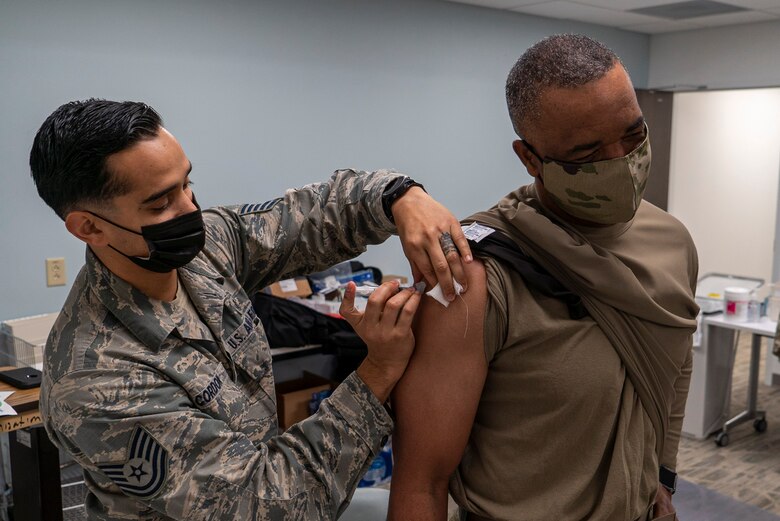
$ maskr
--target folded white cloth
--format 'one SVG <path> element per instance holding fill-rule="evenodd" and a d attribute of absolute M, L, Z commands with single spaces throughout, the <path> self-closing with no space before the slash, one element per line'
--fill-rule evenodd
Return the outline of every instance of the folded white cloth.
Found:
<path fill-rule="evenodd" d="M 450 303 L 445 297 L 441 288 L 440 284 L 437 285 L 425 294 L 433 298 L 445 307 L 448 307 Z M 461 295 L 463 288 L 454 278 L 453 281 L 456 295 Z"/>

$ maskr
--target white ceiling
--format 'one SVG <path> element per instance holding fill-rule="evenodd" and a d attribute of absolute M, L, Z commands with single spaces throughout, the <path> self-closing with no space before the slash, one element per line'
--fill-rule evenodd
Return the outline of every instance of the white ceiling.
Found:
<path fill-rule="evenodd" d="M 780 20 L 780 0 L 716 0 L 721 3 L 733 5 L 749 9 L 748 11 L 693 18 L 682 20 L 670 20 L 658 17 L 629 12 L 628 10 L 676 3 L 680 0 L 495 0 L 445 0 L 448 1 L 546 17 L 579 21 L 614 27 L 637 32 L 654 34 L 749 23 Z"/>

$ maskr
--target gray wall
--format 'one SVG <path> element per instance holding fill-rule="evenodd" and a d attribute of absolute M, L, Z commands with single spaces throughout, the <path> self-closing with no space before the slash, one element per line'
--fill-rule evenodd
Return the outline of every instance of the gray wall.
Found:
<path fill-rule="evenodd" d="M 713 89 L 780 86 L 780 22 L 766 22 L 656 35 L 651 38 L 651 48 L 648 87 L 661 88 L 675 85 L 704 86 Z"/>
<path fill-rule="evenodd" d="M 84 246 L 66 232 L 60 220 L 39 200 L 28 175 L 27 156 L 35 131 L 46 116 L 62 102 L 90 97 L 144 100 L 158 108 L 194 163 L 193 180 L 201 205 L 262 202 L 290 187 L 324 179 L 336 168 L 350 166 L 366 169 L 393 167 L 411 174 L 460 217 L 487 206 L 529 178 L 511 151 L 512 130 L 505 112 L 503 85 L 507 71 L 525 48 L 542 37 L 557 32 L 583 32 L 605 41 L 622 56 L 638 88 L 647 85 L 649 41 L 647 36 L 597 26 L 527 16 L 444 2 L 340 0 L 274 1 L 137 0 L 133 1 L 79 0 L 44 2 L 37 0 L 0 0 L 0 147 L 2 186 L 0 193 L 0 320 L 56 310 L 61 306 L 69 288 L 45 287 L 44 258 L 65 256 L 70 283 L 83 263 Z M 393 273 L 409 273 L 396 239 L 369 252 L 363 260 Z"/>

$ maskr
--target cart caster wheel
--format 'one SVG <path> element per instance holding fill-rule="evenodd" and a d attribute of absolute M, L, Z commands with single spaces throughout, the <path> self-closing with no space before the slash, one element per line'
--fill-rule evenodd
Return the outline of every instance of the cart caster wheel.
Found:
<path fill-rule="evenodd" d="M 765 432 L 767 429 L 767 423 L 766 419 L 762 418 L 754 420 L 753 425 L 754 428 L 756 432 L 761 433 Z"/>
<path fill-rule="evenodd" d="M 729 437 L 727 433 L 721 432 L 716 436 L 715 441 L 716 445 L 722 447 L 726 447 L 729 443 Z"/>

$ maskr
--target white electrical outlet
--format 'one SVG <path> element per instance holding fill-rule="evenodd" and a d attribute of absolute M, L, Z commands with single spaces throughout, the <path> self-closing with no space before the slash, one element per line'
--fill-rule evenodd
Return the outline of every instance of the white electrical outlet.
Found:
<path fill-rule="evenodd" d="M 62 286 L 66 284 L 66 279 L 65 258 L 46 258 L 46 272 L 47 286 L 51 287 L 54 286 Z"/>

